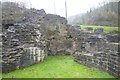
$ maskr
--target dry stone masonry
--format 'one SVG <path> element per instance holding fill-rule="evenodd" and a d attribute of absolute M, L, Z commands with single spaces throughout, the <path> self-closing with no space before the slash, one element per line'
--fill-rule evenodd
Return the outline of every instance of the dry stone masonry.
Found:
<path fill-rule="evenodd" d="M 0 35 L 2 38 L 0 45 L 2 45 L 2 62 L 1 60 L 2 66 L 2 73 L 6 73 L 22 68 L 38 63 L 43 62 L 46 57 L 48 56 L 60 54 L 70 55 L 74 55 L 75 57 L 75 61 L 81 64 L 85 65 L 89 67 L 94 68 L 105 71 L 112 75 L 116 77 L 120 77 L 120 55 L 119 51 L 120 49 L 119 45 L 120 47 L 119 41 L 120 43 L 119 31 L 112 31 L 109 33 L 103 33 L 104 29 L 102 28 L 96 28 L 94 31 L 93 30 L 93 28 L 87 28 L 83 29 L 78 26 L 72 26 L 67 24 L 67 20 L 63 17 L 61 17 L 57 15 L 50 14 L 46 14 L 44 10 L 43 9 L 39 10 L 33 9 L 27 9 L 19 7 L 15 5 L 11 7 L 12 6 L 7 6 L 3 5 L 3 14 L 2 33 L 0 33 Z M 20 10 L 18 14 L 15 9 Z M 7 13 L 7 9 L 9 10 Z M 92 33 L 88 31 L 92 31 Z"/>

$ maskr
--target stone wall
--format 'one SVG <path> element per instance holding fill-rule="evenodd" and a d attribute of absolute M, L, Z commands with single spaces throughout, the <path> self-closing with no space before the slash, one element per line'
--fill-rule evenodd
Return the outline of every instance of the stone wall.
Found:
<path fill-rule="evenodd" d="M 119 77 L 120 77 L 120 72 L 119 67 L 120 69 L 119 65 L 120 67 L 119 58 L 119 53 L 118 52 L 116 53 L 110 53 L 112 54 L 103 52 L 93 53 L 84 53 L 76 52 L 75 57 L 75 61 L 76 61 L 81 64 L 85 65 L 89 67 L 99 69 L 105 71 L 114 76 Z"/>
<path fill-rule="evenodd" d="M 14 13 L 14 10 L 11 6 L 9 13 L 4 14 L 9 7 L 7 7 L 3 6 L 3 16 L 2 33 L 1 35 L 3 40 L 2 41 L 2 72 L 5 73 L 11 72 L 11 71 L 25 67 L 41 62 L 48 56 L 46 55 L 56 55 L 57 53 L 58 52 L 63 50 L 64 48 L 62 44 L 63 44 L 63 41 L 67 38 L 64 38 L 67 34 L 66 28 L 67 24 L 67 20 L 64 18 L 57 15 L 50 14 L 46 14 L 44 10 L 42 8 L 41 10 L 31 9 L 29 10 L 24 8 L 23 10 L 21 7 L 21 11 L 17 17 L 17 14 L 19 13 Z M 16 15 L 12 22 L 9 21 Z M 19 7 L 16 8 L 20 9 Z M 19 18 L 20 16 L 20 19 L 16 19 Z M 10 20 L 7 19 L 10 18 Z M 12 14 L 14 15 L 11 15 Z M 6 15 L 8 16 L 5 16 Z"/>
<path fill-rule="evenodd" d="M 2 64 L 2 72 L 4 73 L 8 72 L 21 68 L 34 64 L 38 62 L 43 61 L 43 59 L 45 56 L 47 56 L 44 52 L 45 49 L 42 48 L 43 44 L 39 43 L 42 42 L 39 38 L 40 38 L 40 37 L 39 33 L 35 32 L 37 31 L 33 29 L 35 28 L 24 24 L 14 24 L 6 27 L 9 27 L 6 29 L 5 30 L 3 26 L 3 30 L 2 39 L 3 37 L 2 46 L 2 61 L 3 59 Z M 42 58 L 40 57 L 44 57 Z"/>

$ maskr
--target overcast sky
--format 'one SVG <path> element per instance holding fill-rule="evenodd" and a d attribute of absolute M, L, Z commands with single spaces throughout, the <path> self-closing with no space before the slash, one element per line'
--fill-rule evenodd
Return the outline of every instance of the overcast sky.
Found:
<path fill-rule="evenodd" d="M 32 8 L 40 9 L 44 9 L 46 12 L 47 13 L 55 14 L 55 12 L 54 5 L 56 9 L 56 14 L 59 15 L 63 16 L 64 18 L 65 16 L 65 0 L 9 0 L 10 1 L 21 1 L 29 4 L 30 6 L 30 2 L 32 4 Z M 101 2 L 104 0 L 66 0 L 67 1 L 67 5 L 68 17 L 71 16 L 81 13 L 85 13 L 86 11 L 91 10 L 89 9 L 97 6 L 99 5 L 97 4 Z M 3 1 L 7 1 L 8 0 L 3 0 Z M 54 4 L 55 1 L 55 6 Z"/>

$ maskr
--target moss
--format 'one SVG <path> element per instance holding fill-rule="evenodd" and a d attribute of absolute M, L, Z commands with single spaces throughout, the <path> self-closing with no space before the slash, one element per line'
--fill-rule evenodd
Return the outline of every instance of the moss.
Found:
<path fill-rule="evenodd" d="M 67 38 L 67 40 L 74 40 L 71 38 Z"/>
<path fill-rule="evenodd" d="M 48 29 L 47 31 L 47 35 L 50 36 L 55 35 L 55 31 L 54 31 Z"/>

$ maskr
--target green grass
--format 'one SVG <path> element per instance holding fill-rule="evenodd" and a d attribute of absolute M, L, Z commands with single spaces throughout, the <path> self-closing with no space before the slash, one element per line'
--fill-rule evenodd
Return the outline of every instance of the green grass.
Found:
<path fill-rule="evenodd" d="M 3 78 L 114 78 L 114 77 L 105 72 L 90 68 L 87 67 L 79 64 L 73 61 L 73 57 L 71 56 L 51 56 L 47 58 L 44 62 L 37 64 L 34 65 L 29 67 L 18 70 L 5 74 L 2 75 Z"/>
<path fill-rule="evenodd" d="M 114 30 L 118 31 L 118 27 L 114 27 L 102 26 L 93 26 L 85 25 L 81 25 L 80 24 L 81 28 L 92 27 L 94 31 L 95 28 L 104 28 L 104 33 L 107 33 Z"/>

